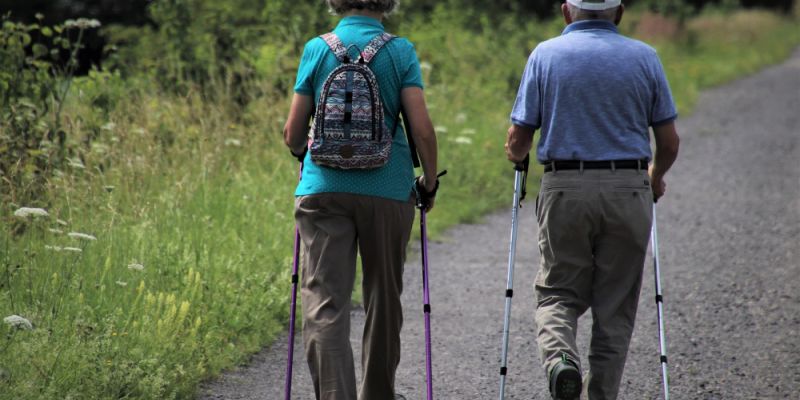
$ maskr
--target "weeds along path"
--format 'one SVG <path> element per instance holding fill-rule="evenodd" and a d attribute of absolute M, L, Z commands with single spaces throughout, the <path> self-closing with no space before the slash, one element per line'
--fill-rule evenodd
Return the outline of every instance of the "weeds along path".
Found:
<path fill-rule="evenodd" d="M 683 140 L 680 157 L 669 177 L 667 197 L 658 205 L 662 270 L 672 396 L 677 399 L 793 399 L 800 391 L 800 289 L 800 123 L 800 50 L 788 61 L 758 74 L 702 94 L 694 115 L 678 120 Z M 435 395 L 440 399 L 469 400 L 497 397 L 510 215 L 509 209 L 487 216 L 483 224 L 455 226 L 440 243 L 429 243 Z M 532 194 L 523 207 L 517 257 L 509 356 L 508 399 L 549 399 L 545 377 L 539 364 L 534 332 L 532 284 L 538 265 L 537 235 Z M 659 399 L 661 388 L 652 264 L 648 257 L 638 319 L 621 388 L 620 399 Z M 250 366 L 228 374 L 201 389 L 201 399 L 283 399 L 286 337 L 254 357 Z M 420 262 L 418 254 L 410 255 L 405 272 L 403 355 L 397 378 L 397 391 L 414 400 L 425 398 L 423 327 Z M 314 399 L 299 337 L 295 351 L 294 399 Z M 355 357 L 359 360 L 363 310 L 353 309 L 352 341 Z M 581 321 L 580 343 L 586 350 L 591 320 L 586 315 Z M 514 173 L 510 165 L 507 178 L 510 209 Z"/>

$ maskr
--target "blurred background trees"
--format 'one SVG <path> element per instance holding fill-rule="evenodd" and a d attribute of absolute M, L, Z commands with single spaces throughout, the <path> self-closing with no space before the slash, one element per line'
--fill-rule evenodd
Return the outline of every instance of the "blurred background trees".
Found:
<path fill-rule="evenodd" d="M 156 57 L 170 65 L 166 69 L 158 68 L 157 75 L 170 80 L 181 76 L 196 82 L 207 82 L 225 70 L 220 64 L 231 66 L 231 62 L 246 61 L 253 67 L 259 62 L 250 54 L 242 54 L 241 50 L 250 46 L 261 47 L 264 43 L 273 42 L 273 47 L 254 51 L 262 56 L 270 52 L 296 51 L 310 35 L 328 29 L 333 20 L 325 13 L 324 0 L 127 0 L 0 0 L 0 15 L 10 13 L 10 20 L 33 23 L 38 13 L 44 16 L 43 23 L 50 24 L 81 17 L 97 19 L 107 28 L 88 33 L 84 40 L 85 49 L 79 56 L 79 73 L 85 74 L 92 65 L 100 67 L 108 63 L 125 71 L 139 66 L 154 67 L 152 58 Z M 504 16 L 513 15 L 522 21 L 555 16 L 563 0 L 497 0 L 489 2 L 482 0 L 402 0 L 399 12 L 403 14 L 424 15 L 439 7 L 447 7 L 474 15 Z M 686 16 L 698 13 L 709 6 L 735 8 L 764 8 L 784 12 L 792 10 L 795 0 L 630 0 L 623 2 L 629 7 L 643 8 L 666 15 Z M 266 72 L 274 72 L 262 62 L 260 68 Z M 143 45 L 147 49 L 136 49 L 130 44 Z M 241 79 L 246 79 L 245 71 L 238 71 Z M 274 45 L 275 38 L 286 44 Z"/>

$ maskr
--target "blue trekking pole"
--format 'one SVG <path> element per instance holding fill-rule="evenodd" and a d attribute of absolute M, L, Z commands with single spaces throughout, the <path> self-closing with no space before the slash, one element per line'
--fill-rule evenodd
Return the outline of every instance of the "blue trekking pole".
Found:
<path fill-rule="evenodd" d="M 505 390 L 507 370 L 508 342 L 510 326 L 511 304 L 513 293 L 513 285 L 514 263 L 515 257 L 518 226 L 518 211 L 521 207 L 521 201 L 526 197 L 526 183 L 529 164 L 529 154 L 522 162 L 514 164 L 515 173 L 514 196 L 512 212 L 512 220 L 510 246 L 507 277 L 507 285 L 505 295 L 505 308 L 500 376 L 500 400 L 505 399 Z"/>
<path fill-rule="evenodd" d="M 667 367 L 666 342 L 663 312 L 663 300 L 660 273 L 660 265 L 658 245 L 656 208 L 654 204 L 652 219 L 652 232 L 651 236 L 654 268 L 657 311 L 657 317 L 659 328 L 660 359 L 661 363 L 663 388 L 664 388 L 664 399 L 669 400 L 668 372 Z"/>
<path fill-rule="evenodd" d="M 431 193 L 427 193 L 418 180 L 415 180 L 415 189 L 417 193 L 417 199 L 416 206 L 420 211 L 420 229 L 421 243 L 422 263 L 423 285 L 423 308 L 424 314 L 425 336 L 426 366 L 426 391 L 428 400 L 433 400 L 432 373 L 432 362 L 430 312 L 431 312 L 429 291 L 428 272 L 427 237 L 427 233 L 426 210 Z M 448 172 L 445 170 L 438 174 L 437 178 L 444 175 Z M 438 188 L 438 178 L 436 186 L 432 193 L 434 194 Z"/>

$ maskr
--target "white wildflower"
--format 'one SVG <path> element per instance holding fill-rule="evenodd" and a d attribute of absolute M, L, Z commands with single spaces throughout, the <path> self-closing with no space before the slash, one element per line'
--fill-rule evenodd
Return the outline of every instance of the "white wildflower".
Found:
<path fill-rule="evenodd" d="M 472 139 L 468 137 L 460 136 L 453 139 L 451 140 L 454 142 L 458 144 L 470 144 L 472 143 Z"/>
<path fill-rule="evenodd" d="M 59 252 L 63 250 L 63 248 L 59 246 L 46 245 L 43 247 L 47 250 L 51 250 L 54 251 Z"/>
<path fill-rule="evenodd" d="M 92 146 L 92 151 L 93 151 L 99 154 L 105 154 L 109 151 L 109 147 L 107 145 L 100 143 L 93 143 Z"/>
<path fill-rule="evenodd" d="M 108 122 L 101 127 L 102 130 L 111 131 L 112 131 L 116 128 L 116 124 L 113 122 Z"/>
<path fill-rule="evenodd" d="M 102 25 L 97 19 L 78 18 L 77 20 L 69 19 L 64 22 L 64 26 L 68 29 L 73 28 L 77 28 L 82 30 L 94 28 L 98 28 Z"/>
<path fill-rule="evenodd" d="M 115 283 L 119 286 L 123 287 L 127 286 L 127 282 L 121 281 L 116 281 Z"/>
<path fill-rule="evenodd" d="M 74 159 L 68 159 L 69 161 L 68 165 L 74 168 L 81 169 L 85 169 L 85 165 L 83 164 L 81 160 L 73 158 Z"/>
<path fill-rule="evenodd" d="M 13 327 L 25 330 L 32 330 L 33 326 L 29 320 L 17 315 L 10 315 L 2 320 L 7 324 Z"/>
<path fill-rule="evenodd" d="M 41 208 L 22 207 L 15 211 L 14 215 L 18 217 L 25 218 L 31 216 L 36 217 L 45 216 L 49 216 L 49 213 L 45 210 Z"/>
<path fill-rule="evenodd" d="M 96 241 L 97 239 L 95 236 L 88 234 L 77 232 L 72 232 L 68 233 L 68 236 L 75 239 L 91 241 Z"/>
<path fill-rule="evenodd" d="M 241 147 L 241 141 L 238 139 L 229 138 L 224 141 L 224 145 L 227 146 Z"/>
<path fill-rule="evenodd" d="M 471 128 L 466 128 L 468 129 L 463 129 L 461 132 L 462 135 L 474 135 L 478 132 L 476 130 Z"/>
<path fill-rule="evenodd" d="M 455 122 L 461 124 L 461 123 L 465 123 L 467 119 L 467 117 L 466 113 L 460 112 L 462 113 L 458 113 L 455 118 Z"/>
<path fill-rule="evenodd" d="M 61 234 L 65 233 L 63 231 L 59 229 L 49 228 L 48 231 L 55 234 Z"/>
<path fill-rule="evenodd" d="M 421 70 L 425 71 L 429 71 L 433 68 L 432 64 L 426 61 L 422 61 L 421 63 L 420 61 L 420 66 Z"/>
<path fill-rule="evenodd" d="M 63 247 L 62 250 L 71 252 L 80 253 L 82 252 L 82 249 L 74 247 Z"/>
<path fill-rule="evenodd" d="M 448 132 L 448 128 L 445 126 L 436 126 L 435 129 L 436 133 L 446 133 Z"/>
<path fill-rule="evenodd" d="M 138 271 L 142 271 L 144 270 L 144 266 L 142 264 L 136 263 L 132 263 L 127 266 L 128 269 Z"/>
<path fill-rule="evenodd" d="M 56 222 L 61 225 L 63 226 L 67 226 L 68 224 L 67 222 L 60 219 L 57 219 Z"/>

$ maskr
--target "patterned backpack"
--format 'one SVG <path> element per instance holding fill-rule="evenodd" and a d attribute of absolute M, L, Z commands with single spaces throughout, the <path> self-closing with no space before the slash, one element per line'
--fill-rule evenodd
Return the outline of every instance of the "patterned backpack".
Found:
<path fill-rule="evenodd" d="M 377 79 L 368 65 L 380 49 L 396 36 L 386 33 L 382 33 L 371 40 L 355 61 L 351 59 L 347 48 L 333 32 L 321 36 L 336 56 L 341 65 L 334 69 L 325 80 L 317 105 L 311 130 L 311 142 L 309 148 L 312 160 L 319 165 L 341 169 L 373 169 L 385 165 L 389 159 L 394 133 L 388 129 L 384 122 L 384 111 Z"/>

